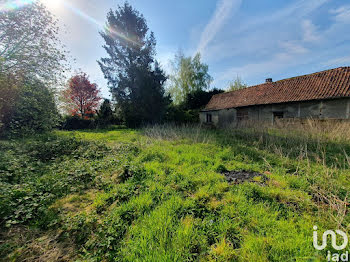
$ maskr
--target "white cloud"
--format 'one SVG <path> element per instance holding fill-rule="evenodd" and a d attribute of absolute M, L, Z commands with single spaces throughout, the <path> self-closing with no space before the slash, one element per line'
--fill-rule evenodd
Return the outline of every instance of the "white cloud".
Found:
<path fill-rule="evenodd" d="M 300 44 L 295 41 L 288 41 L 286 42 L 281 42 L 280 45 L 287 53 L 294 54 L 304 54 L 308 52 L 308 49 L 307 49 Z"/>
<path fill-rule="evenodd" d="M 199 44 L 198 45 L 196 53 L 197 52 L 204 53 L 208 45 L 216 35 L 218 32 L 223 26 L 227 20 L 229 18 L 232 11 L 237 11 L 239 8 L 242 2 L 242 0 L 220 0 L 217 5 L 214 15 L 206 26 L 204 30 L 201 35 Z"/>
<path fill-rule="evenodd" d="M 245 31 L 249 31 L 255 28 L 260 27 L 264 27 L 268 24 L 272 24 L 272 25 L 276 26 L 276 23 L 280 24 L 284 24 L 291 20 L 298 20 L 303 19 L 320 7 L 331 0 L 300 0 L 294 2 L 286 7 L 282 9 L 278 10 L 273 13 L 269 13 L 263 16 L 249 17 L 249 21 L 244 21 L 239 27 L 235 27 L 235 33 L 241 33 Z"/>
<path fill-rule="evenodd" d="M 290 30 L 299 28 L 301 21 L 307 21 L 306 18 L 312 13 L 323 5 L 330 1 L 328 0 L 299 0 L 281 9 L 276 10 L 266 15 L 245 16 L 233 17 L 232 26 L 223 32 L 218 33 L 215 38 L 216 41 L 206 46 L 205 59 L 213 63 L 219 62 L 225 59 L 237 60 L 237 57 L 259 57 L 266 55 L 276 54 L 278 52 L 284 52 L 279 48 L 287 49 L 285 48 L 293 49 L 297 53 L 305 53 L 306 49 L 302 45 L 306 43 L 312 43 L 304 40 L 313 41 L 322 39 L 318 35 L 316 28 L 311 22 L 304 22 L 306 31 L 300 30 Z M 284 47 L 278 44 L 281 42 L 289 42 Z M 303 39 L 303 42 L 298 44 L 296 39 Z"/>
<path fill-rule="evenodd" d="M 340 66 L 345 64 L 349 64 L 350 62 L 350 56 L 343 56 L 345 57 L 341 57 L 329 60 L 323 63 L 323 65 L 330 66 Z"/>
<path fill-rule="evenodd" d="M 335 19 L 337 22 L 348 23 L 350 22 L 350 5 L 348 5 L 336 9 L 332 9 L 330 12 L 330 13 L 335 15 Z"/>
<path fill-rule="evenodd" d="M 220 74 L 216 79 L 215 77 L 214 85 L 219 82 L 226 81 L 236 75 L 242 76 L 243 78 L 247 79 L 252 76 L 260 75 L 265 74 L 266 77 L 270 77 L 273 72 L 291 64 L 296 57 L 286 52 L 284 53 L 278 53 L 272 56 L 271 59 L 254 63 L 250 63 L 240 66 L 233 67 L 228 69 Z"/>
<path fill-rule="evenodd" d="M 309 18 L 321 7 L 331 1 L 329 0 L 299 0 L 281 9 L 273 11 L 267 15 L 265 14 L 246 17 L 240 16 L 239 20 L 233 22 L 234 26 L 229 33 L 220 34 L 216 37 L 217 41 L 207 47 L 207 59 L 212 63 L 217 63 L 219 67 L 221 63 L 232 64 L 221 68 L 219 72 L 215 72 L 213 85 L 220 86 L 233 78 L 237 74 L 249 81 L 257 78 L 263 81 L 265 77 L 272 76 L 284 72 L 289 68 L 304 65 L 307 61 L 311 63 L 320 57 L 315 57 L 313 48 L 320 45 L 320 41 L 325 39 Z M 297 29 L 301 27 L 302 31 Z"/>
<path fill-rule="evenodd" d="M 312 20 L 303 20 L 301 26 L 302 24 L 303 34 L 303 40 L 306 42 L 316 42 L 320 40 L 320 36 L 318 35 L 316 31 L 317 31 L 316 26 L 310 21 Z"/>

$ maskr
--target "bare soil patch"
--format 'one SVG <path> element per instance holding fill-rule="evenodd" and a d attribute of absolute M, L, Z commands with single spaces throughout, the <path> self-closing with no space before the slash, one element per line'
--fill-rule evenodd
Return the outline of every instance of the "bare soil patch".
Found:
<path fill-rule="evenodd" d="M 233 171 L 225 171 L 222 173 L 225 177 L 227 181 L 228 182 L 232 184 L 238 184 L 242 183 L 246 181 L 255 182 L 264 184 L 268 179 L 266 175 L 256 172 L 249 171 L 243 170 L 235 170 Z"/>

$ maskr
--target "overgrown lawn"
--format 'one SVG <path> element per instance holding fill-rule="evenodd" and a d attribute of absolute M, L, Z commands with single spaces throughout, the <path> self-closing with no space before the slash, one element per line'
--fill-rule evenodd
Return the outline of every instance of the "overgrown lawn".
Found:
<path fill-rule="evenodd" d="M 0 257 L 16 261 L 29 260 L 138 261 L 325 261 L 326 251 L 316 251 L 312 244 L 313 225 L 318 225 L 320 235 L 325 230 L 338 228 L 348 233 L 350 218 L 347 212 L 350 183 L 350 140 L 275 129 L 208 130 L 197 127 L 156 126 L 139 130 L 124 129 L 69 132 L 57 131 L 49 135 L 39 136 L 24 140 L 0 141 L 0 218 L 1 228 Z M 238 184 L 229 184 L 222 172 L 241 170 L 261 173 L 266 179 L 260 177 Z"/>

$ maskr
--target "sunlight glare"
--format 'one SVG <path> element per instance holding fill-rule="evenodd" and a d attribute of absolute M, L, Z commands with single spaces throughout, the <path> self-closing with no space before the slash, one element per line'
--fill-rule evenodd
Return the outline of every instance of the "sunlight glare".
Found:
<path fill-rule="evenodd" d="M 42 3 L 50 9 L 53 10 L 60 9 L 58 8 L 62 7 L 62 0 L 40 0 Z"/>
<path fill-rule="evenodd" d="M 33 0 L 8 0 L 1 3 L 0 4 L 0 12 L 4 12 L 14 10 L 22 7 L 29 4 L 33 3 Z"/>

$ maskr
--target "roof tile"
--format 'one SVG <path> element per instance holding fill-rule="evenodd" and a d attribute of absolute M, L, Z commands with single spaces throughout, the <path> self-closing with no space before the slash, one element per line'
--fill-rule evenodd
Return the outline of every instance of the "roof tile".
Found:
<path fill-rule="evenodd" d="M 206 106 L 205 110 L 215 110 L 247 106 L 258 105 L 281 103 L 303 101 L 319 99 L 323 99 L 345 97 L 350 97 L 350 67 L 342 67 L 338 68 L 311 74 L 286 79 L 270 83 L 266 83 L 258 85 L 235 91 L 214 95 Z"/>

